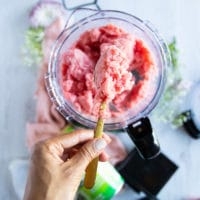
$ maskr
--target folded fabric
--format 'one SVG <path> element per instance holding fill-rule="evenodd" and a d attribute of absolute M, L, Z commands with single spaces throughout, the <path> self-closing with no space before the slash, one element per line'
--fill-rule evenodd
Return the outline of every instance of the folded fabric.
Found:
<path fill-rule="evenodd" d="M 109 156 L 109 162 L 114 165 L 115 165 L 126 158 L 127 154 L 128 154 L 127 151 L 122 143 L 119 139 L 115 134 L 108 134 L 112 140 L 106 148 L 105 150 L 106 152 Z"/>
<path fill-rule="evenodd" d="M 55 107 L 51 102 L 46 89 L 45 87 L 44 76 L 47 72 L 48 68 L 48 61 L 50 57 L 50 52 L 53 45 L 57 37 L 62 30 L 64 26 L 64 23 L 62 18 L 57 18 L 51 25 L 46 28 L 45 33 L 45 34 L 42 45 L 43 55 L 44 58 L 39 70 L 39 74 L 36 93 L 35 92 L 36 102 L 36 121 L 33 123 L 27 123 L 27 144 L 29 149 L 31 149 L 34 144 L 40 141 L 51 137 L 59 134 L 61 129 L 65 126 L 67 122 L 65 120 L 57 111 Z"/>

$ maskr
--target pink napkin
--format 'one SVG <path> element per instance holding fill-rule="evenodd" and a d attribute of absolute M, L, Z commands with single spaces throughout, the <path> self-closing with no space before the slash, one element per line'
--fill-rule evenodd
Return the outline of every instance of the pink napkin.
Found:
<path fill-rule="evenodd" d="M 56 39 L 59 33 L 63 30 L 64 25 L 63 19 L 59 18 L 58 18 L 48 27 L 46 28 L 45 33 L 44 39 L 42 44 L 43 56 L 43 61 L 40 68 L 39 72 L 39 76 L 37 85 L 37 89 L 35 94 L 36 100 L 36 119 L 35 123 L 27 123 L 27 142 L 29 150 L 36 143 L 40 141 L 56 135 L 59 134 L 60 130 L 65 126 L 66 122 L 62 116 L 57 112 L 54 105 L 52 105 L 46 90 L 44 80 L 44 76 L 47 71 L 48 66 L 48 62 L 50 55 L 50 53 L 52 46 Z"/>

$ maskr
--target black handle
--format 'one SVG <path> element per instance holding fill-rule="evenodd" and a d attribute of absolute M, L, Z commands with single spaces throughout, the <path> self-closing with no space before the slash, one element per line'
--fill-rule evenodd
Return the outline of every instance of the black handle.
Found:
<path fill-rule="evenodd" d="M 152 127 L 149 119 L 147 118 L 149 117 L 145 117 L 129 125 L 126 129 L 127 132 L 130 137 L 136 146 L 137 149 L 142 158 L 147 159 L 152 159 L 159 155 L 160 151 L 160 146 L 158 141 L 156 137 L 153 133 Z"/>

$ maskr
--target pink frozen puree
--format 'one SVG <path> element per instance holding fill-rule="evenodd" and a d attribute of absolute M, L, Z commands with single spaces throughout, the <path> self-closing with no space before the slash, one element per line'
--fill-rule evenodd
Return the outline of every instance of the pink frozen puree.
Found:
<path fill-rule="evenodd" d="M 137 39 L 120 28 L 110 24 L 102 27 L 89 30 L 83 33 L 73 46 L 62 55 L 61 67 L 62 71 L 61 78 L 61 84 L 64 96 L 68 102 L 70 102 L 76 110 L 84 114 L 94 116 L 98 116 L 98 109 L 94 106 L 104 100 L 108 101 L 107 112 L 106 117 L 116 117 L 133 108 L 137 112 L 147 105 L 153 97 L 155 91 L 153 90 L 151 77 L 157 77 L 157 71 L 150 52 L 145 46 L 142 40 Z"/>
<path fill-rule="evenodd" d="M 134 83 L 132 74 L 128 71 L 129 65 L 128 60 L 126 56 L 119 48 L 114 45 L 108 45 L 102 50 L 101 51 L 101 55 L 95 67 L 94 74 L 94 80 L 96 87 L 96 102 L 102 103 L 105 102 L 107 103 L 112 101 L 117 95 L 127 90 L 131 90 L 133 86 Z"/>

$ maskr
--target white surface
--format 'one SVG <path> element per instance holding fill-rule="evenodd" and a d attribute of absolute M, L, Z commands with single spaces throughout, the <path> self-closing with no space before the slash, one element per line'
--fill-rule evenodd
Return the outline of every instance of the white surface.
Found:
<path fill-rule="evenodd" d="M 13 159 L 27 156 L 27 150 L 25 146 L 25 121 L 34 119 L 34 103 L 33 96 L 36 78 L 36 73 L 35 71 L 22 66 L 20 56 L 20 48 L 23 42 L 24 32 L 27 26 L 27 17 L 28 9 L 37 1 L 16 0 L 14 1 L 0 0 L 1 4 L 0 11 L 0 22 L 1 26 L 0 37 L 0 49 L 1 53 L 0 60 L 0 90 L 1 94 L 0 109 L 0 132 L 1 136 L 0 145 L 0 199 L 5 200 L 13 200 L 17 199 L 12 186 L 8 166 Z M 133 14 L 143 19 L 147 19 L 152 22 L 164 38 L 169 39 L 175 35 L 178 40 L 178 44 L 180 51 L 180 59 L 183 64 L 182 73 L 185 79 L 193 80 L 195 81 L 200 80 L 200 41 L 199 37 L 200 33 L 200 0 L 170 0 L 166 1 L 158 0 L 103 0 L 99 3 L 102 9 L 111 9 L 122 10 Z M 163 152 L 176 163 L 180 166 L 176 173 L 159 194 L 158 197 L 162 200 L 179 200 L 188 197 L 200 197 L 200 158 L 199 154 L 200 150 L 200 140 L 194 140 L 187 135 L 183 130 L 173 130 L 168 126 L 164 126 L 154 125 L 160 141 Z M 114 199 L 136 199 L 131 190 Z"/>

